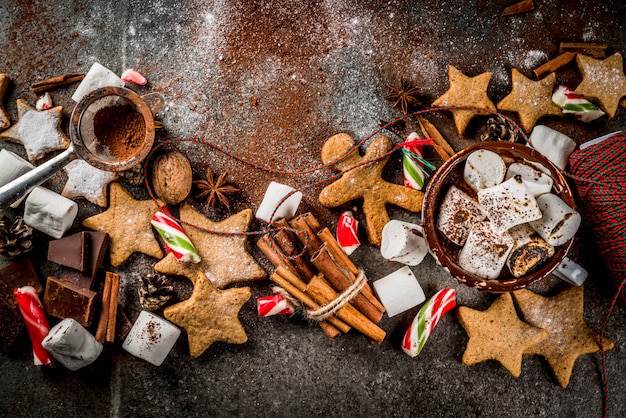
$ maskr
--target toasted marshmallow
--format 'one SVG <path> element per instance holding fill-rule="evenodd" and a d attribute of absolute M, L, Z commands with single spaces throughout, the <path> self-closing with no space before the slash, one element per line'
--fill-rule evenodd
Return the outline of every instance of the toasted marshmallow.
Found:
<path fill-rule="evenodd" d="M 506 169 L 506 165 L 500 156 L 494 152 L 487 150 L 478 150 L 471 153 L 465 162 L 463 175 L 465 182 L 475 190 L 479 190 L 495 186 L 501 183 L 505 177 Z"/>
<path fill-rule="evenodd" d="M 459 266 L 468 272 L 480 277 L 487 279 L 495 279 L 499 277 L 509 254 L 515 242 L 508 232 L 499 232 L 494 229 L 491 222 L 485 221 L 474 223 L 471 228 L 467 239 L 459 254 L 458 261 Z"/>
<path fill-rule="evenodd" d="M 520 277 L 525 275 L 549 261 L 555 252 L 554 247 L 541 238 L 527 223 L 510 228 L 508 232 L 514 240 L 514 245 L 507 259 L 507 266 L 514 277 Z"/>
<path fill-rule="evenodd" d="M 530 222 L 530 226 L 545 240 L 550 244 L 554 246 L 562 245 L 574 237 L 581 223 L 581 216 L 558 196 L 554 194 L 545 194 L 536 198 L 543 216 L 537 220 Z"/>
<path fill-rule="evenodd" d="M 487 212 L 487 216 L 492 223 L 494 230 L 500 233 L 505 231 L 514 226 L 536 220 L 541 218 L 542 214 L 537 202 L 524 183 L 521 176 L 517 175 L 496 186 L 478 191 L 478 201 L 482 208 Z"/>
<path fill-rule="evenodd" d="M 523 163 L 514 163 L 508 166 L 505 178 L 507 180 L 517 175 L 521 176 L 521 178 L 531 194 L 536 197 L 551 191 L 553 183 L 553 180 L 549 173 L 549 170 L 542 165 L 529 162 L 525 162 Z"/>
<path fill-rule="evenodd" d="M 486 218 L 486 214 L 478 204 L 478 202 L 455 186 L 451 186 L 441 204 L 436 226 L 449 240 L 458 245 L 462 246 L 467 238 L 471 225 Z"/>

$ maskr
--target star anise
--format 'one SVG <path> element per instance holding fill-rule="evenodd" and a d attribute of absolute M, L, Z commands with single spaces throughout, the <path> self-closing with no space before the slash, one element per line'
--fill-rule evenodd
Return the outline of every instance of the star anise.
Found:
<path fill-rule="evenodd" d="M 390 90 L 385 97 L 385 99 L 391 101 L 394 108 L 399 108 L 403 115 L 407 115 L 408 113 L 409 106 L 416 106 L 422 104 L 418 98 L 419 93 L 418 89 L 405 80 L 401 80 L 399 87 L 388 85 Z"/>
<path fill-rule="evenodd" d="M 218 202 L 229 208 L 229 203 L 227 195 L 235 193 L 239 191 L 236 187 L 227 184 L 226 179 L 227 174 L 223 173 L 216 178 L 211 168 L 208 166 L 206 174 L 206 180 L 198 180 L 193 183 L 197 185 L 201 192 L 195 197 L 200 198 L 207 196 L 205 206 L 206 210 L 212 207 Z"/>

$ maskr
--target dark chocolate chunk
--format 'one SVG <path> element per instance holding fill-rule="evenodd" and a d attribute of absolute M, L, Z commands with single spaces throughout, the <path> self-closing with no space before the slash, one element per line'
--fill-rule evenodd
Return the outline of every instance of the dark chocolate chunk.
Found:
<path fill-rule="evenodd" d="M 74 270 L 68 270 L 62 274 L 62 279 L 66 279 L 76 284 L 76 285 L 90 289 L 94 288 L 95 282 L 99 272 L 102 268 L 103 262 L 108 250 L 109 238 L 108 234 L 102 232 L 90 231 L 86 231 L 84 233 L 87 237 L 86 242 L 89 242 L 89 267 L 86 272 L 81 272 Z"/>
<path fill-rule="evenodd" d="M 73 318 L 85 327 L 91 326 L 94 316 L 97 299 L 97 293 L 66 280 L 62 280 L 52 277 L 48 277 L 43 302 L 44 308 L 49 315 L 60 318 Z"/>
<path fill-rule="evenodd" d="M 0 300 L 0 350 L 7 352 L 25 325 L 23 318 L 17 306 L 13 306 L 3 300 Z"/>
<path fill-rule="evenodd" d="M 13 289 L 25 286 L 30 286 L 34 287 L 37 293 L 41 293 L 43 289 L 42 285 L 29 259 L 25 257 L 25 259 L 8 264 L 0 268 L 0 300 L 4 301 L 12 307 L 17 308 L 17 302 L 13 294 Z"/>
<path fill-rule="evenodd" d="M 55 263 L 75 269 L 79 271 L 83 272 L 89 268 L 89 258 L 90 238 L 86 232 L 81 232 L 58 239 L 50 241 L 48 249 L 48 260 Z"/>

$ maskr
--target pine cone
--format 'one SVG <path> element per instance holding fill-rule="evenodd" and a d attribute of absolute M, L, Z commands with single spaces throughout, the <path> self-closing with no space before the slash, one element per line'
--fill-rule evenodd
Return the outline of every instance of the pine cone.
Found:
<path fill-rule="evenodd" d="M 33 247 L 32 236 L 33 231 L 31 227 L 26 224 L 21 216 L 17 216 L 13 222 L 8 216 L 3 216 L 0 222 L 0 255 L 7 255 L 10 257 L 16 257 L 23 253 L 30 251 Z"/>
<path fill-rule="evenodd" d="M 176 294 L 172 286 L 166 276 L 158 274 L 154 274 L 145 278 L 141 278 L 141 285 L 138 290 L 140 299 L 140 303 L 145 310 L 150 311 L 155 311 L 165 306 Z"/>
<path fill-rule="evenodd" d="M 512 124 L 508 121 L 506 121 L 498 117 L 499 118 L 492 118 L 488 119 L 486 132 L 480 137 L 481 141 L 503 141 L 516 142 L 519 138 L 519 131 L 513 128 Z"/>

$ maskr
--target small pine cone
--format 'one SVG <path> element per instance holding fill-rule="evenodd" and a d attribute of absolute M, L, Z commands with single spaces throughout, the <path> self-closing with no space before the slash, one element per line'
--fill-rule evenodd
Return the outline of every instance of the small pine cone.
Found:
<path fill-rule="evenodd" d="M 519 133 L 509 122 L 504 120 L 500 118 L 490 118 L 487 122 L 486 132 L 480 136 L 481 141 L 503 141 L 516 142 L 519 137 Z"/>
<path fill-rule="evenodd" d="M 23 253 L 30 251 L 33 247 L 32 236 L 33 231 L 31 227 L 26 224 L 21 216 L 17 216 L 14 221 L 4 215 L 0 221 L 0 255 L 7 255 L 10 257 L 16 257 Z"/>
<path fill-rule="evenodd" d="M 141 279 L 141 284 L 138 290 L 141 306 L 148 311 L 155 311 L 164 307 L 176 294 L 173 288 L 166 276 L 158 274 L 155 274 Z"/>

